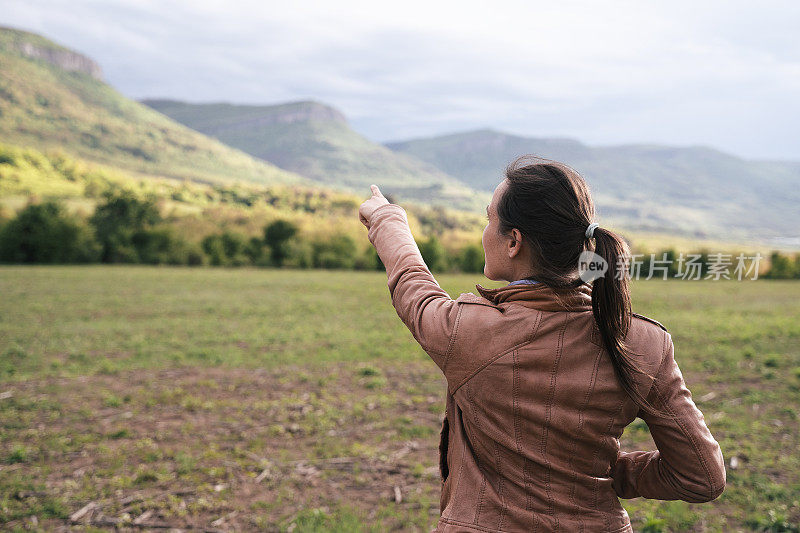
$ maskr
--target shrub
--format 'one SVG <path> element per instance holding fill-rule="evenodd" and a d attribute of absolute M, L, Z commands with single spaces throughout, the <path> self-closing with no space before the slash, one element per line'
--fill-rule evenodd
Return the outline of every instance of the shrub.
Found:
<path fill-rule="evenodd" d="M 229 231 L 224 231 L 220 236 L 224 252 L 227 259 L 227 263 L 233 266 L 242 266 L 250 263 L 249 257 L 245 254 L 248 244 L 247 237 L 241 234 Z"/>
<path fill-rule="evenodd" d="M 263 266 L 267 266 L 271 263 L 269 257 L 265 254 L 264 241 L 257 237 L 251 237 L 246 246 L 243 252 L 251 264 Z"/>
<path fill-rule="evenodd" d="M 195 244 L 190 244 L 175 234 L 173 228 L 166 226 L 140 231 L 132 235 L 132 241 L 140 262 L 148 264 L 193 265 L 202 265 L 205 261 L 205 257 L 199 246 Z"/>
<path fill-rule="evenodd" d="M 468 245 L 461 250 L 458 256 L 457 262 L 458 266 L 463 272 L 472 273 L 482 273 L 484 269 L 484 253 L 482 247 L 474 245 Z"/>
<path fill-rule="evenodd" d="M 435 236 L 431 236 L 427 240 L 416 243 L 426 264 L 431 271 L 437 271 L 443 269 L 445 265 L 446 252 Z"/>
<path fill-rule="evenodd" d="M 50 201 L 39 204 L 30 204 L 13 219 L 0 228 L 0 261 L 15 263 L 60 263 L 91 262 L 99 257 L 99 248 L 92 235 L 91 230 L 77 219 L 68 215 L 59 203 Z"/>
<path fill-rule="evenodd" d="M 227 258 L 222 240 L 220 235 L 209 235 L 204 238 L 201 244 L 203 250 L 208 257 L 211 265 L 218 266 L 222 266 L 227 264 Z"/>
<path fill-rule="evenodd" d="M 354 264 L 354 268 L 360 270 L 384 270 L 384 266 L 374 247 L 371 244 L 365 248 L 363 253 L 356 258 Z"/>
<path fill-rule="evenodd" d="M 772 279 L 790 279 L 796 277 L 800 274 L 796 269 L 797 265 L 800 265 L 800 261 L 796 258 L 794 262 L 788 257 L 783 255 L 778 252 L 773 252 L 770 257 L 770 268 L 764 277 Z"/>
<path fill-rule="evenodd" d="M 208 256 L 212 265 L 219 266 L 240 266 L 248 264 L 252 262 L 247 252 L 250 245 L 244 235 L 234 232 L 226 231 L 220 234 L 210 235 L 204 238 L 202 242 L 202 248 Z"/>
<path fill-rule="evenodd" d="M 347 235 L 339 234 L 335 234 L 326 238 L 312 241 L 312 263 L 315 268 L 353 268 L 355 263 L 356 245 L 352 238 Z"/>
<path fill-rule="evenodd" d="M 269 247 L 271 260 L 274 265 L 280 267 L 287 258 L 289 254 L 287 244 L 290 239 L 296 235 L 298 228 L 292 223 L 288 221 L 279 219 L 264 227 L 264 243 Z"/>
<path fill-rule="evenodd" d="M 130 191 L 115 191 L 104 193 L 104 202 L 97 206 L 94 214 L 90 219 L 90 223 L 94 226 L 97 238 L 101 245 L 101 261 L 109 263 L 137 263 L 143 261 L 142 250 L 146 255 L 151 252 L 140 247 L 150 247 L 152 243 L 144 234 L 154 226 L 162 221 L 153 199 L 140 200 Z M 154 240 L 159 238 L 153 235 Z M 151 255 L 146 258 L 151 259 Z"/>
<path fill-rule="evenodd" d="M 297 268 L 311 268 L 313 265 L 313 248 L 310 242 L 303 240 L 292 240 L 287 243 L 287 257 L 283 264 L 286 266 Z"/>

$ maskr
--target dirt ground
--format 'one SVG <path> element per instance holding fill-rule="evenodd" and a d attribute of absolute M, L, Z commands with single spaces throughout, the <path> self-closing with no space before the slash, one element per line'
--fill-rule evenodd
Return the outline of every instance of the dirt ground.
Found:
<path fill-rule="evenodd" d="M 0 477 L 19 480 L 3 509 L 21 515 L 4 526 L 51 530 L 88 530 L 92 528 L 130 530 L 174 528 L 209 531 L 250 530 L 290 530 L 318 527 L 345 528 L 348 521 L 371 524 L 378 529 L 428 530 L 437 521 L 439 509 L 438 434 L 443 414 L 444 381 L 427 365 L 395 363 L 382 366 L 332 364 L 320 369 L 286 368 L 271 372 L 219 368 L 140 371 L 67 379 L 34 380 L 2 386 L 4 424 L 18 424 L 19 460 L 2 466 Z"/>

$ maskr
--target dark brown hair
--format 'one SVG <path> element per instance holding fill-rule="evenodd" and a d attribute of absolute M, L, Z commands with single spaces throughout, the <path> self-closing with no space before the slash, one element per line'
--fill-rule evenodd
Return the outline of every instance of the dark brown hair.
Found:
<path fill-rule="evenodd" d="M 532 156 L 522 156 L 509 165 L 504 173 L 509 186 L 498 200 L 497 211 L 500 232 L 506 236 L 514 227 L 519 230 L 531 249 L 533 278 L 558 291 L 575 289 L 585 284 L 578 274 L 579 255 L 586 250 L 591 250 L 604 259 L 609 266 L 605 275 L 593 281 L 592 292 L 592 311 L 600 334 L 621 385 L 630 397 L 645 411 L 662 416 L 662 412 L 653 407 L 635 386 L 635 373 L 643 374 L 651 379 L 655 377 L 640 369 L 633 359 L 624 341 L 631 323 L 631 306 L 628 269 L 629 248 L 622 238 L 608 229 L 597 227 L 593 235 L 595 245 L 585 234 L 588 226 L 594 222 L 595 210 L 587 184 L 577 171 L 562 163 Z"/>

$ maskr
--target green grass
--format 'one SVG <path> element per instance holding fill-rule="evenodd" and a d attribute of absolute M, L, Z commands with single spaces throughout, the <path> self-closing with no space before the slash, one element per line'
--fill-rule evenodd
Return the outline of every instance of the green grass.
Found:
<path fill-rule="evenodd" d="M 4 319 L 0 326 L 0 354 L 4 354 L 0 377 L 16 380 L 44 376 L 72 376 L 152 367 L 214 366 L 255 368 L 295 364 L 319 364 L 332 361 L 417 360 L 424 354 L 409 344 L 410 335 L 389 303 L 388 289 L 378 273 L 335 271 L 287 271 L 240 269 L 185 269 L 90 266 L 50 268 L 1 268 L 0 286 Z M 462 283 L 464 290 L 475 289 Z"/>
<path fill-rule="evenodd" d="M 150 509 L 175 526 L 225 519 L 228 527 L 324 530 L 428 530 L 438 513 L 437 443 L 444 380 L 395 314 L 383 273 L 335 271 L 291 271 L 87 266 L 83 267 L 0 267 L 0 392 L 11 392 L 0 403 L 0 523 L 17 528 L 34 514 L 47 529 L 90 501 L 98 501 L 108 517 L 134 517 Z M 636 531 L 796 531 L 800 522 L 800 460 L 798 456 L 800 401 L 800 283 L 764 281 L 723 282 L 650 281 L 633 283 L 634 310 L 657 319 L 671 331 L 683 376 L 728 462 L 736 456 L 737 468 L 728 467 L 728 487 L 719 499 L 707 504 L 623 499 Z M 499 284 L 471 275 L 437 275 L 437 280 L 452 296 Z M 622 449 L 655 449 L 646 426 L 637 420 L 623 434 Z M 393 503 L 392 486 L 403 487 L 403 504 Z M 268 472 L 255 490 L 253 479 Z M 119 503 L 135 497 L 139 503 Z"/>
<path fill-rule="evenodd" d="M 96 266 L 78 267 L 3 267 L 0 271 L 3 320 L 0 324 L 0 350 L 4 364 L 0 375 L 15 380 L 46 375 L 69 376 L 151 367 L 212 366 L 257 368 L 288 364 L 318 364 L 334 361 L 408 360 L 424 357 L 390 304 L 384 273 L 373 272 L 121 267 Z M 678 359 L 690 372 L 710 371 L 709 380 L 731 384 L 725 376 L 714 372 L 735 369 L 739 380 L 746 374 L 761 379 L 773 371 L 777 383 L 789 378 L 800 362 L 798 356 L 800 283 L 792 282 L 749 281 L 735 282 L 652 281 L 633 283 L 634 311 L 659 319 L 673 334 Z M 489 287 L 499 285 L 476 275 L 437 275 L 438 282 L 455 297 L 462 292 L 475 292 L 475 282 Z M 381 377 L 365 364 L 360 371 L 366 377 Z"/>

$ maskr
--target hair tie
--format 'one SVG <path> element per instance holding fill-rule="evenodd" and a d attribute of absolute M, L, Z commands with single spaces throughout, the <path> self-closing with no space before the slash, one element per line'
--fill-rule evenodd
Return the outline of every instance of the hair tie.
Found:
<path fill-rule="evenodd" d="M 586 238 L 593 238 L 594 230 L 599 227 L 599 223 L 591 223 L 587 228 L 585 234 Z"/>

